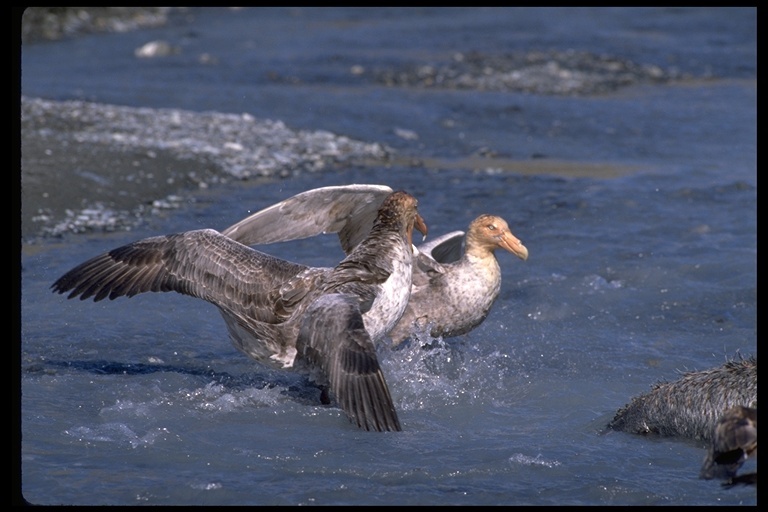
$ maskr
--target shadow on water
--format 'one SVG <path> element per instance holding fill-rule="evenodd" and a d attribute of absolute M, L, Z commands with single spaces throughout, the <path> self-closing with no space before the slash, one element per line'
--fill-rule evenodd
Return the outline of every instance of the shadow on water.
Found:
<path fill-rule="evenodd" d="M 71 370 L 99 375 L 145 375 L 157 373 L 175 373 L 208 379 L 212 382 L 224 386 L 233 391 L 251 388 L 264 389 L 283 388 L 283 394 L 298 402 L 313 405 L 319 404 L 319 389 L 306 379 L 301 383 L 297 383 L 295 376 L 283 376 L 277 375 L 266 378 L 260 375 L 252 373 L 240 375 L 233 375 L 227 372 L 216 371 L 209 368 L 193 367 L 184 367 L 175 365 L 161 364 L 129 363 L 101 360 L 57 361 L 53 360 L 27 366 L 24 371 L 30 374 L 41 373 L 45 374 L 55 373 L 54 368 Z"/>

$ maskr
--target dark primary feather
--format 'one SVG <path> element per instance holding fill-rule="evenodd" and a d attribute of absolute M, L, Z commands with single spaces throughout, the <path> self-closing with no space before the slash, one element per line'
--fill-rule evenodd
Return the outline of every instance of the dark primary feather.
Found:
<path fill-rule="evenodd" d="M 67 298 L 92 299 L 98 301 L 108 298 L 112 300 L 120 296 L 130 297 L 143 292 L 175 292 L 199 298 L 232 311 L 266 321 L 274 320 L 274 316 L 268 313 L 272 308 L 268 293 L 293 276 L 307 269 L 306 266 L 284 261 L 242 245 L 209 228 L 176 234 L 147 238 L 112 250 L 85 262 L 66 273 L 51 286 L 54 291 L 60 293 L 70 292 Z"/>
<path fill-rule="evenodd" d="M 341 406 L 358 426 L 365 429 L 400 431 L 401 427 L 383 374 L 377 359 L 373 342 L 365 329 L 356 296 L 344 294 L 329 294 L 319 297 L 308 309 L 298 336 L 297 348 L 309 360 L 320 366 L 327 375 L 331 391 L 335 395 Z"/>

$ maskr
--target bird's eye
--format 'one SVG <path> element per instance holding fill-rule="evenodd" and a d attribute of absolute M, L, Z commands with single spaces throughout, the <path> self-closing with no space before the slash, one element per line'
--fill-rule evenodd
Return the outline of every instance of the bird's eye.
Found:
<path fill-rule="evenodd" d="M 496 226 L 492 224 L 490 224 L 489 226 L 488 224 L 488 229 L 492 231 L 495 231 L 496 230 Z"/>

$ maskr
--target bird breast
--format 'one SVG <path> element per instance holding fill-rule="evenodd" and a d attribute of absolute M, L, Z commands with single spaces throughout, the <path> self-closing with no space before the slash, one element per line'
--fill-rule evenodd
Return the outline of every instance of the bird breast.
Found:
<path fill-rule="evenodd" d="M 404 312 L 410 297 L 412 274 L 412 255 L 399 252 L 392 262 L 393 266 L 393 272 L 385 282 L 379 286 L 378 293 L 369 311 L 363 315 L 364 325 L 369 334 L 374 341 L 381 339 L 395 326 Z"/>

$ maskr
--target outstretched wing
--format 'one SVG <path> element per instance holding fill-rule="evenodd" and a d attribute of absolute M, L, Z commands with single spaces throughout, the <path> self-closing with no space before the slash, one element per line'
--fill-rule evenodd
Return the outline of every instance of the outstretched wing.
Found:
<path fill-rule="evenodd" d="M 107 298 L 111 300 L 121 296 L 131 297 L 139 293 L 172 291 L 206 300 L 236 314 L 257 320 L 272 321 L 274 304 L 268 293 L 307 267 L 275 258 L 247 247 L 211 229 L 204 229 L 143 239 L 97 256 L 77 266 L 59 278 L 52 286 L 53 291 L 60 293 L 70 292 L 68 298 L 79 297 L 83 300 L 93 297 L 94 302 Z"/>
<path fill-rule="evenodd" d="M 328 381 L 330 389 L 339 405 L 353 423 L 366 430 L 387 431 L 398 431 L 402 430 L 388 387 L 378 361 L 374 344 L 365 329 L 356 296 L 347 294 L 325 294 L 316 299 L 308 309 L 300 330 L 296 350 L 302 351 L 309 362 L 322 370 Z"/>
<path fill-rule="evenodd" d="M 448 265 L 461 259 L 463 253 L 464 231 L 455 231 L 443 235 L 418 246 L 414 254 L 413 277 L 412 283 L 415 288 L 428 286 L 434 277 L 444 274 L 448 271 Z"/>
<path fill-rule="evenodd" d="M 418 246 L 419 253 L 429 256 L 434 260 L 440 263 L 452 263 L 460 260 L 463 255 L 464 249 L 464 231 L 453 231 L 440 236 L 423 243 Z"/>
<path fill-rule="evenodd" d="M 222 231 L 223 234 L 245 245 L 256 245 L 301 239 L 325 233 L 338 233 L 343 250 L 347 254 L 368 235 L 376 217 L 378 209 L 386 196 L 393 191 L 390 187 L 378 185 L 354 184 L 345 186 L 331 186 L 314 189 L 298 194 L 255 213 Z"/>

